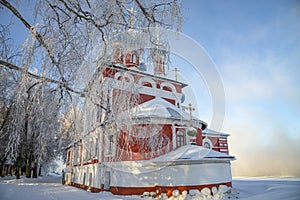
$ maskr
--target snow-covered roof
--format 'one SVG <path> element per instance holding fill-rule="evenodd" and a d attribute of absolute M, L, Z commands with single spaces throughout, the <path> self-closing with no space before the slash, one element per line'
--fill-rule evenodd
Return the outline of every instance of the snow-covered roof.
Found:
<path fill-rule="evenodd" d="M 214 130 L 210 129 L 206 128 L 208 129 L 206 129 L 203 131 L 203 135 L 207 135 L 222 136 L 227 137 L 231 134 L 224 133 L 222 132 L 218 132 Z"/>
<path fill-rule="evenodd" d="M 139 105 L 134 108 L 133 109 L 133 115 L 138 118 L 141 117 L 153 117 L 166 118 L 170 118 L 182 120 L 190 120 L 190 114 L 181 109 L 167 101 L 161 98 L 157 97 L 157 98 L 151 100 Z M 207 125 L 205 123 L 193 116 L 193 120 L 196 121 L 200 122 L 205 125 Z"/>
<path fill-rule="evenodd" d="M 166 154 L 156 158 L 151 161 L 156 162 L 168 162 L 189 161 L 196 161 L 215 160 L 234 160 L 235 158 L 236 157 L 230 155 L 215 151 L 201 146 L 193 145 L 186 145 L 177 149 Z"/>
<path fill-rule="evenodd" d="M 139 105 L 138 106 L 134 108 L 134 115 L 138 117 L 145 116 L 154 116 L 166 118 L 188 119 L 189 119 L 189 114 L 186 112 L 178 108 L 172 104 L 167 101 L 162 99 L 163 98 L 156 98 L 152 100 L 151 100 Z"/>

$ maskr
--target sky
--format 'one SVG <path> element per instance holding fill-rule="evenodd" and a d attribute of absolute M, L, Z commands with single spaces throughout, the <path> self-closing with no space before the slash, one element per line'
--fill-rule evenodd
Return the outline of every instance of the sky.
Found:
<path fill-rule="evenodd" d="M 236 156 L 237 160 L 232 162 L 232 168 L 233 176 L 300 176 L 300 84 L 298 80 L 300 73 L 300 0 L 262 0 L 246 1 L 228 0 L 224 1 L 216 0 L 205 1 L 201 0 L 183 0 L 183 12 L 184 19 L 182 32 L 202 46 L 215 65 L 223 84 L 225 96 L 225 118 L 221 131 L 231 134 L 229 141 L 230 154 Z M 193 103 L 197 109 L 197 116 L 210 124 L 212 113 L 211 92 L 207 86 L 204 78 L 190 71 L 190 64 L 182 60 L 177 62 L 172 63 L 180 68 L 180 76 L 189 83 L 198 103 Z M 11 34 L 21 41 L 25 41 L 27 31 L 21 23 L 15 21 L 17 29 Z M 1 16 L 0 22 L 10 19 L 7 10 L 0 10 Z M 24 16 L 29 15 L 32 11 L 21 7 L 21 11 Z"/>
<path fill-rule="evenodd" d="M 219 72 L 223 83 L 225 94 L 225 118 L 222 131 L 231 134 L 229 141 L 230 153 L 238 159 L 232 163 L 233 176 L 300 176 L 300 85 L 299 81 L 300 73 L 300 1 L 269 0 L 241 1 L 234 0 L 222 1 L 215 0 L 209 1 L 199 1 L 183 0 L 183 7 L 184 22 L 182 32 L 195 40 L 203 47 L 211 58 Z M 199 110 L 197 115 L 209 121 L 209 115 L 211 104 L 207 99 L 210 95 L 208 90 L 204 96 L 196 92 Z M 195 91 L 201 81 L 190 82 Z M 195 75 L 187 71 L 185 77 L 191 78 Z M 185 73 L 181 68 L 181 73 Z"/>

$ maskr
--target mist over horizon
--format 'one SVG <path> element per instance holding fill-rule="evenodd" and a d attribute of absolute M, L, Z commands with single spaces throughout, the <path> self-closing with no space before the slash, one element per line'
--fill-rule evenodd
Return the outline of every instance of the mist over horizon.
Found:
<path fill-rule="evenodd" d="M 300 137 L 293 138 L 287 135 L 280 131 L 274 131 L 272 135 L 266 140 L 260 139 L 259 133 L 255 133 L 247 135 L 246 133 L 232 133 L 229 137 L 229 144 L 230 154 L 236 156 L 236 160 L 231 162 L 232 166 L 232 173 L 233 177 L 300 177 L 300 164 L 299 160 L 300 150 Z"/>

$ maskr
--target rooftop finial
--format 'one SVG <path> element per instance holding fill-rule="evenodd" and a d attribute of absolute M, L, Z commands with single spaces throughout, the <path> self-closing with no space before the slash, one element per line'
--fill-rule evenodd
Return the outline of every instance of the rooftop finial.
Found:
<path fill-rule="evenodd" d="M 188 110 L 190 113 L 190 123 L 192 126 L 192 112 L 195 111 L 195 108 L 193 108 L 191 103 L 189 103 L 188 106 L 183 106 L 181 107 L 185 110 Z"/>
<path fill-rule="evenodd" d="M 129 9 L 130 15 L 131 13 L 130 20 L 130 28 L 133 29 L 134 27 L 133 23 L 134 25 L 134 18 L 133 20 L 134 14 L 134 8 L 130 8 L 132 9 Z"/>
<path fill-rule="evenodd" d="M 176 68 L 172 70 L 175 72 L 175 80 L 178 81 L 178 74 L 179 70 Z"/>

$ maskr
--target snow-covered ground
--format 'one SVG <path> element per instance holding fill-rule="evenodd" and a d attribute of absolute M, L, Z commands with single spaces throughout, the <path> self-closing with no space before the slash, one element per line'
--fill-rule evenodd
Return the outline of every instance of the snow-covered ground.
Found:
<path fill-rule="evenodd" d="M 14 177 L 9 177 L 0 178 L 0 200 L 17 200 L 21 199 L 28 200 L 26 199 L 35 200 L 64 200 L 68 199 L 77 200 L 86 200 L 90 199 L 97 200 L 138 200 L 142 199 L 146 200 L 153 199 L 149 197 L 145 198 L 138 196 L 116 196 L 108 192 L 96 193 L 91 193 L 84 190 L 73 187 L 60 185 L 61 178 L 58 176 L 47 176 L 36 179 L 32 179 L 22 178 L 18 180 L 14 179 Z M 260 200 L 300 200 L 300 178 L 235 178 L 233 184 L 235 196 L 230 197 L 235 199 Z"/>
<path fill-rule="evenodd" d="M 233 182 L 233 186 L 239 193 L 239 199 L 256 200 L 300 200 L 300 177 L 294 177 L 292 178 L 235 178 Z"/>

